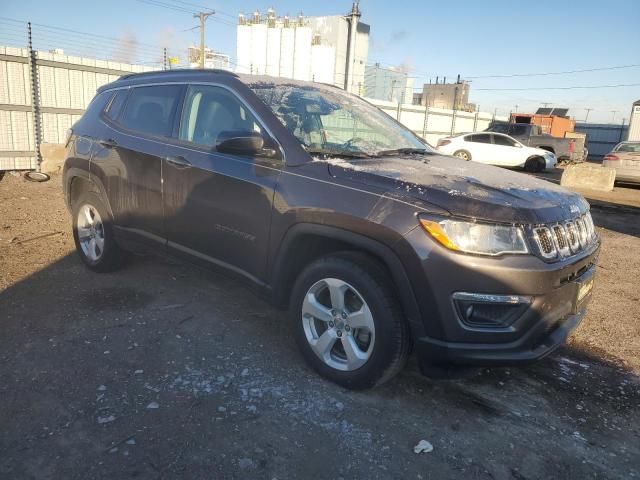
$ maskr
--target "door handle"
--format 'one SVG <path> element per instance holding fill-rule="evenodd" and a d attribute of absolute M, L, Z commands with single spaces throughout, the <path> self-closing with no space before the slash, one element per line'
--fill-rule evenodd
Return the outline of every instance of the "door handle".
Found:
<path fill-rule="evenodd" d="M 114 140 L 110 138 L 106 140 L 99 140 L 98 143 L 102 146 L 106 148 L 113 148 L 117 146 L 117 142 Z"/>
<path fill-rule="evenodd" d="M 179 156 L 169 156 L 165 158 L 166 161 L 174 166 L 178 168 L 187 168 L 192 166 L 191 162 L 181 155 L 177 155 Z"/>

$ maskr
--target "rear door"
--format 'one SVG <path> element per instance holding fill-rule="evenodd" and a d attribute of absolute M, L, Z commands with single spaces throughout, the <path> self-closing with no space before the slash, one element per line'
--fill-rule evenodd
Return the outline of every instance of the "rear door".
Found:
<path fill-rule="evenodd" d="M 101 177 L 113 213 L 117 236 L 159 245 L 165 243 L 162 203 L 162 160 L 165 156 L 166 142 L 172 131 L 177 108 L 183 85 L 151 85 L 119 90 L 105 114 L 104 119 L 106 126 L 100 141 L 102 149 L 93 157 L 92 172 Z"/>
<path fill-rule="evenodd" d="M 259 281 L 264 280 L 273 197 L 282 162 L 278 159 L 223 154 L 216 151 L 215 146 L 219 133 L 230 130 L 257 131 L 268 139 L 268 134 L 260 121 L 236 94 L 222 85 L 192 85 L 187 89 L 177 135 L 166 153 L 163 168 L 165 218 L 169 249 L 174 253 L 198 259 L 207 264 L 217 264 Z"/>

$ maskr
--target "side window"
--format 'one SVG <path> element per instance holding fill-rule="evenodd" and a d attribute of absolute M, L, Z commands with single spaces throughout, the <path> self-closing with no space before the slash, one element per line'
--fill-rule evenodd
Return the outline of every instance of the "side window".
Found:
<path fill-rule="evenodd" d="M 505 136 L 499 135 L 493 135 L 494 142 L 493 143 L 497 145 L 504 146 L 514 147 L 515 146 L 515 142 L 509 138 Z"/>
<path fill-rule="evenodd" d="M 101 111 L 105 108 L 105 106 L 109 101 L 113 95 L 113 92 L 109 91 L 104 91 L 95 96 L 91 101 L 86 110 L 84 114 L 85 117 L 93 117 L 98 116 Z"/>
<path fill-rule="evenodd" d="M 527 127 L 523 125 L 513 125 L 510 130 L 509 134 L 516 136 L 520 136 L 527 135 Z"/>
<path fill-rule="evenodd" d="M 485 143 L 490 144 L 491 142 L 491 138 L 490 134 L 477 134 L 466 137 L 466 140 L 471 142 L 478 143 Z"/>
<path fill-rule="evenodd" d="M 253 115 L 232 93 L 221 87 L 203 85 L 189 86 L 185 100 L 180 124 L 179 139 L 210 147 L 215 146 L 220 133 L 224 131 L 253 131 L 262 133 L 262 129 Z"/>
<path fill-rule="evenodd" d="M 118 117 L 126 100 L 128 92 L 128 89 L 124 89 L 116 91 L 115 95 L 107 107 L 105 113 L 110 119 L 115 121 Z"/>
<path fill-rule="evenodd" d="M 139 87 L 132 88 L 122 116 L 120 122 L 126 128 L 144 133 L 161 136 L 170 136 L 172 129 L 175 112 L 180 95 L 181 87 L 177 85 L 157 85 L 159 86 Z"/>

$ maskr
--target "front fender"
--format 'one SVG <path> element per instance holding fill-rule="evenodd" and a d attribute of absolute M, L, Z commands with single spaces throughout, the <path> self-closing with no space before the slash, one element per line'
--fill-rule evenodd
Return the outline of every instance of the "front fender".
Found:
<path fill-rule="evenodd" d="M 302 237 L 311 235 L 329 240 L 336 240 L 349 245 L 356 250 L 367 253 L 379 259 L 388 269 L 396 286 L 397 292 L 404 312 L 414 335 L 419 336 L 426 334 L 412 284 L 402 262 L 391 246 L 386 245 L 363 235 L 329 225 L 305 223 L 299 223 L 292 226 L 286 233 L 274 260 L 271 278 L 274 296 L 277 299 L 286 292 L 282 291 L 286 284 L 286 277 L 289 258 L 288 253 L 294 250 L 297 241 Z"/>

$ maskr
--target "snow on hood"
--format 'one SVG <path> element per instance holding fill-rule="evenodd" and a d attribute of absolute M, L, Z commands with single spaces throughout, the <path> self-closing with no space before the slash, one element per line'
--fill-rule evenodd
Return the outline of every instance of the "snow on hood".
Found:
<path fill-rule="evenodd" d="M 369 159 L 314 159 L 315 162 L 328 162 L 330 173 L 334 176 L 384 188 L 393 196 L 413 197 L 446 210 L 452 214 L 491 221 L 521 223 L 546 223 L 569 219 L 575 216 L 575 206 L 583 213 L 590 208 L 582 196 L 549 182 L 526 174 L 440 155 L 412 156 L 385 157 Z"/>

